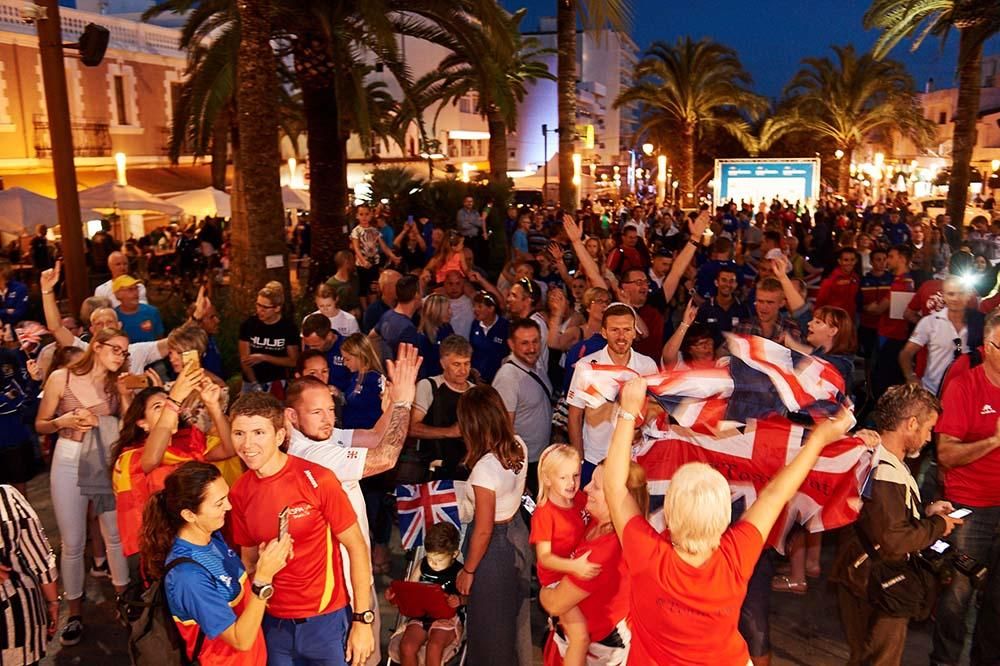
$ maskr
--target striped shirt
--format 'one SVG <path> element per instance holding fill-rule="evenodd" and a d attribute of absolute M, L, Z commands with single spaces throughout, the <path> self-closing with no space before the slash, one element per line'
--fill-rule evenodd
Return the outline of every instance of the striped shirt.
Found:
<path fill-rule="evenodd" d="M 0 587 L 0 662 L 5 666 L 21 666 L 39 661 L 45 654 L 48 615 L 40 584 L 55 582 L 57 578 L 56 560 L 37 515 L 25 498 L 12 486 L 0 484 L 0 563 L 10 568 L 9 577 Z"/>

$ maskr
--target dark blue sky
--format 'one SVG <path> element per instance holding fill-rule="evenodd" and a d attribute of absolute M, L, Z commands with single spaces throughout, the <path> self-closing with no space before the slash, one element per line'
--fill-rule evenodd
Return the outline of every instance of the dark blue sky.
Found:
<path fill-rule="evenodd" d="M 862 30 L 861 19 L 870 2 L 862 0 L 633 0 L 636 19 L 631 33 L 641 50 L 657 39 L 673 42 L 678 36 L 710 37 L 735 49 L 754 80 L 756 91 L 769 96 L 777 96 L 796 71 L 802 57 L 833 55 L 829 47 L 834 44 L 852 43 L 860 50 L 867 50 L 875 42 L 876 33 Z M 890 55 L 905 62 L 921 89 L 927 77 L 934 77 L 936 87 L 949 87 L 954 79 L 954 67 L 958 33 L 952 33 L 943 53 L 938 38 L 929 38 L 914 54 L 909 51 L 910 45 L 903 42 Z M 537 29 L 539 16 L 554 15 L 556 0 L 501 0 L 509 10 L 528 6 L 529 12 L 523 24 L 529 30 Z M 1000 38 L 994 38 L 987 46 L 986 53 L 1000 53 Z"/>

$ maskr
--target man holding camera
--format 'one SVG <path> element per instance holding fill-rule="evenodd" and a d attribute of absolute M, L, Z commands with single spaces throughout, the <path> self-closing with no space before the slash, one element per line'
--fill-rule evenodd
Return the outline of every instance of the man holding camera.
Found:
<path fill-rule="evenodd" d="M 976 666 L 980 664 L 995 664 L 1000 651 L 1000 574 L 996 572 L 1000 542 L 1000 385 L 1000 315 L 993 315 L 984 323 L 983 363 L 959 374 L 946 384 L 942 399 L 943 414 L 936 428 L 939 435 L 937 456 L 939 467 L 943 472 L 944 497 L 956 506 L 971 509 L 963 527 L 950 538 L 952 546 L 979 564 L 989 566 L 981 592 L 981 601 L 972 643 L 971 663 Z M 931 662 L 934 666 L 958 665 L 965 641 L 968 610 L 975 607 L 973 581 L 966 575 L 956 575 L 950 585 L 943 590 L 937 606 Z"/>
<path fill-rule="evenodd" d="M 915 383 L 891 387 L 878 401 L 874 415 L 881 441 L 877 454 L 879 462 L 868 478 L 863 494 L 864 504 L 855 526 L 846 528 L 831 578 L 838 583 L 838 599 L 841 617 L 850 651 L 849 666 L 871 665 L 885 666 L 900 665 L 910 616 L 896 617 L 880 609 L 878 601 L 870 596 L 869 576 L 876 558 L 889 562 L 901 562 L 926 549 L 963 522 L 947 515 L 954 510 L 950 502 L 942 501 L 929 504 L 924 518 L 917 484 L 903 461 L 908 457 L 916 455 L 928 440 L 941 411 L 940 402 L 929 392 Z"/>

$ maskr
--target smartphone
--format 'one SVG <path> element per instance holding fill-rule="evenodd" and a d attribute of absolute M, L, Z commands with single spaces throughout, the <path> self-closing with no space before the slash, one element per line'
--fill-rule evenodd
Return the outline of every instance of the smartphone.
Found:
<path fill-rule="evenodd" d="M 124 381 L 125 388 L 129 390 L 141 390 L 147 388 L 149 384 L 148 378 L 142 374 L 126 374 Z"/>
<path fill-rule="evenodd" d="M 182 363 L 185 369 L 189 367 L 196 369 L 200 369 L 200 357 L 197 350 L 191 349 L 193 350 L 187 350 L 182 352 Z"/>
<path fill-rule="evenodd" d="M 931 550 L 939 554 L 943 554 L 951 545 L 947 542 L 942 540 L 938 540 L 930 546 Z"/>
<path fill-rule="evenodd" d="M 279 512 L 278 521 L 278 528 L 279 526 L 278 537 L 279 540 L 288 534 L 288 524 L 290 507 L 286 507 Z"/>
<path fill-rule="evenodd" d="M 962 519 L 971 514 L 973 510 L 966 508 L 960 508 L 948 514 L 948 516 L 954 519 Z"/>

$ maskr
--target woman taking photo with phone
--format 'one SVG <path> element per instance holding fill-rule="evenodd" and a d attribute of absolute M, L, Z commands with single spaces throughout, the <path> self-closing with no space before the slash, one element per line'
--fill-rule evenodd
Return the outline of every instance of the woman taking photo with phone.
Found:
<path fill-rule="evenodd" d="M 202 462 L 187 462 L 166 478 L 163 490 L 152 495 L 145 508 L 140 544 L 144 571 L 152 578 L 163 578 L 167 603 L 186 645 L 188 658 L 205 666 L 255 666 L 266 663 L 267 656 L 261 624 L 268 599 L 274 592 L 272 581 L 275 574 L 283 568 L 291 550 L 291 538 L 287 536 L 261 545 L 252 584 L 238 554 L 226 543 L 219 531 L 231 506 L 228 499 L 229 487 L 216 467 Z M 171 562 L 179 557 L 192 560 L 171 566 Z M 195 655 L 201 633 L 205 637 Z"/>
<path fill-rule="evenodd" d="M 69 608 L 69 616 L 60 636 L 61 643 L 66 646 L 79 644 L 83 634 L 82 607 L 85 571 L 84 555 L 89 497 L 81 492 L 79 471 L 81 454 L 86 433 L 97 427 L 102 433 L 111 428 L 117 437 L 117 418 L 128 407 L 131 396 L 119 374 L 127 363 L 129 341 L 124 332 L 115 328 L 105 328 L 97 332 L 83 356 L 66 368 L 52 372 L 47 379 L 35 423 L 36 432 L 43 435 L 58 432 L 58 438 L 52 461 L 50 483 L 53 507 L 62 542 L 60 568 L 64 592 Z M 119 537 L 116 510 L 99 513 L 101 530 L 106 546 L 112 581 L 117 591 L 122 592 L 129 581 L 128 568 Z M 101 470 L 106 481 L 110 476 L 110 469 Z M 105 443 L 109 446 L 114 440 L 113 436 Z"/>
<path fill-rule="evenodd" d="M 220 388 L 197 366 L 188 364 L 168 392 L 163 387 L 149 387 L 138 393 L 124 416 L 119 440 L 113 445 L 110 458 L 115 461 L 112 476 L 112 486 L 116 497 L 118 525 L 124 554 L 127 558 L 138 553 L 143 510 L 150 495 L 162 489 L 165 478 L 182 464 L 193 460 L 210 462 L 225 460 L 235 455 L 230 435 L 229 423 L 223 411 Z M 199 394 L 221 443 L 208 451 L 206 443 L 206 433 L 195 425 L 181 421 L 180 414 L 181 406 L 191 394 Z"/>

